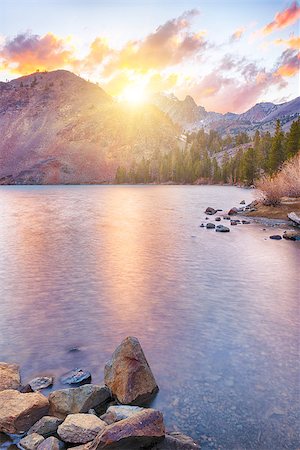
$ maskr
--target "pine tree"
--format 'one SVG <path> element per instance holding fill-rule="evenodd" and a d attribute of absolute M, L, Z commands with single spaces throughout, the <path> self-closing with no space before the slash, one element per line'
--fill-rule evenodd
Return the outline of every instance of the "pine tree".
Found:
<path fill-rule="evenodd" d="M 279 167 L 280 165 L 284 160 L 284 150 L 283 141 L 284 135 L 281 128 L 280 120 L 277 120 L 275 134 L 272 141 L 272 145 L 270 153 L 269 164 L 269 168 L 271 173 L 275 172 Z"/>

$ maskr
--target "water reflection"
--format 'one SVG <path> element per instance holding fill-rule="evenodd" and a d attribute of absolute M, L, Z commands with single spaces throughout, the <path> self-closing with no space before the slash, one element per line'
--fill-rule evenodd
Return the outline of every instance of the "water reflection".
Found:
<path fill-rule="evenodd" d="M 3 187 L 0 191 L 0 293 L 1 299 L 0 330 L 0 360 L 20 362 L 24 382 L 39 374 L 59 375 L 79 365 L 92 370 L 94 382 L 100 382 L 105 361 L 123 337 L 130 334 L 139 337 L 161 388 L 154 405 L 163 409 L 169 429 L 179 428 L 202 441 L 203 448 L 246 449 L 296 449 L 299 445 L 297 426 L 299 399 L 297 374 L 299 370 L 299 312 L 297 304 L 299 291 L 298 269 L 300 260 L 298 243 L 264 239 L 277 230 L 262 231 L 259 225 L 233 227 L 231 234 L 223 234 L 199 228 L 206 206 L 225 208 L 239 203 L 240 199 L 251 200 L 252 192 L 234 188 L 173 186 L 105 187 Z M 72 347 L 78 347 L 80 352 L 68 352 Z"/>

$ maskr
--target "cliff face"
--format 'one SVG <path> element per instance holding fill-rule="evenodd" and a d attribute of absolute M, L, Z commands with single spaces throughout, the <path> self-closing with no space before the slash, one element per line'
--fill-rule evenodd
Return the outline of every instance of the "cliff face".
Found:
<path fill-rule="evenodd" d="M 127 165 L 133 160 L 150 157 L 157 151 L 169 151 L 175 147 L 178 130 L 168 117 L 154 106 L 149 105 L 139 108 L 126 107 L 117 103 L 99 87 L 80 78 L 69 72 L 63 70 L 46 73 L 38 73 L 0 84 L 0 177 L 13 177 L 6 180 L 21 183 L 86 183 L 110 181 L 114 179 L 116 169 L 120 164 Z"/>

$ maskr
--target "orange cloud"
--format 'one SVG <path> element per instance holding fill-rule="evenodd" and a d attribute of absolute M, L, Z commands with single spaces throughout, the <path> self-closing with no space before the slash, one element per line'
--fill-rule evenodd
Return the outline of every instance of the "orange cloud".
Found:
<path fill-rule="evenodd" d="M 296 51 L 292 49 L 286 49 L 282 54 L 278 62 L 278 66 L 277 69 L 276 74 L 281 76 L 284 77 L 291 77 L 295 75 L 299 70 L 299 66 L 300 56 L 299 52 Z"/>
<path fill-rule="evenodd" d="M 239 28 L 232 34 L 230 38 L 230 42 L 234 42 L 240 40 L 243 35 L 245 31 L 245 28 L 241 27 L 242 28 Z"/>
<path fill-rule="evenodd" d="M 101 64 L 106 57 L 113 54 L 113 50 L 110 47 L 106 39 L 104 38 L 98 37 L 91 43 L 90 47 L 90 51 L 86 58 L 84 59 L 83 63 L 84 69 L 90 70 L 89 69 L 93 70 L 96 67 Z"/>
<path fill-rule="evenodd" d="M 67 42 L 50 33 L 43 36 L 33 35 L 28 33 L 24 33 L 18 35 L 11 40 L 5 41 L 4 44 L 0 50 L 0 57 L 3 61 L 3 65 L 11 71 L 16 73 L 23 74 L 31 73 L 37 70 L 52 70 L 72 65 L 76 61 L 73 54 L 73 51 L 68 48 Z"/>
<path fill-rule="evenodd" d="M 278 44 L 284 44 L 288 46 L 289 48 L 296 49 L 300 49 L 300 37 L 297 37 L 293 36 L 288 39 L 279 39 L 275 40 L 275 43 Z"/>
<path fill-rule="evenodd" d="M 273 21 L 267 25 L 262 30 L 263 34 L 269 34 L 275 31 L 275 30 L 285 28 L 291 25 L 297 21 L 300 17 L 300 8 L 295 0 L 291 5 L 291 6 L 282 11 L 277 13 Z"/>

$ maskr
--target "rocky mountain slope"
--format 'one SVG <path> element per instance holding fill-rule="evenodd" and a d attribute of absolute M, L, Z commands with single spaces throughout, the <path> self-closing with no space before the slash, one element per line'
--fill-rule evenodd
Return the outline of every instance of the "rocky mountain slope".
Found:
<path fill-rule="evenodd" d="M 192 97 L 188 96 L 182 102 L 173 95 L 156 94 L 152 100 L 154 104 L 171 117 L 174 122 L 180 125 L 186 130 L 190 131 L 204 128 L 207 132 L 211 129 L 216 130 L 222 134 L 230 133 L 234 134 L 243 131 L 253 134 L 256 130 L 263 131 L 274 131 L 277 119 L 281 120 L 284 131 L 288 130 L 291 124 L 300 114 L 300 96 L 291 101 L 278 105 L 271 103 L 258 103 L 247 111 L 241 114 L 230 113 L 222 114 L 214 112 L 208 112 L 201 106 L 197 106 Z"/>
<path fill-rule="evenodd" d="M 134 160 L 150 157 L 156 152 L 169 151 L 176 147 L 178 129 L 166 115 L 153 105 L 148 105 L 141 108 L 132 108 L 119 104 L 96 85 L 88 82 L 67 71 L 60 70 L 52 72 L 32 74 L 0 85 L 0 177 L 3 183 L 9 182 L 26 183 L 79 183 L 106 182 L 114 179 L 117 166 L 121 164 L 126 166 Z"/>

